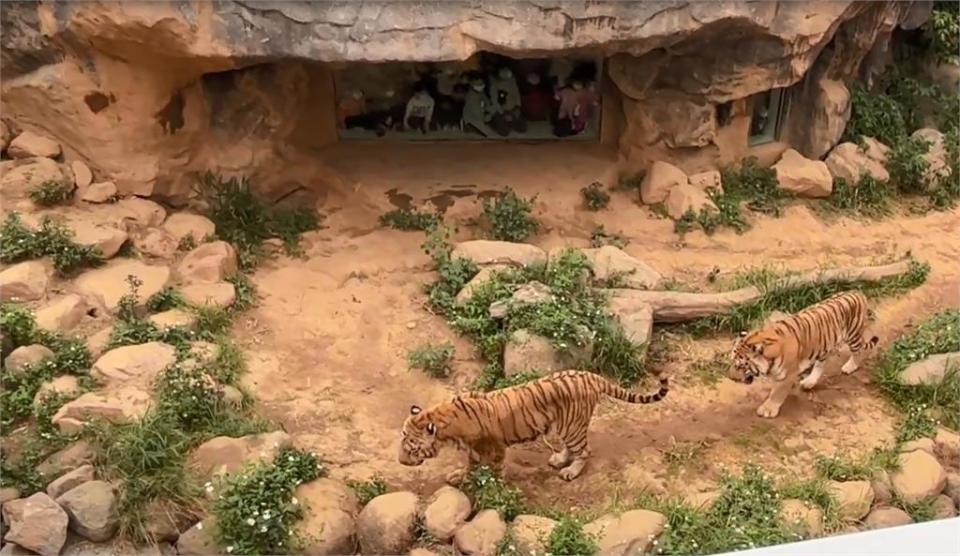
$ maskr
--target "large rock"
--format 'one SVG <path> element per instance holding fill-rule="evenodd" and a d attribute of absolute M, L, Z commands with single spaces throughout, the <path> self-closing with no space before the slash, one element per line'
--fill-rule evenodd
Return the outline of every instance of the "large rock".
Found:
<path fill-rule="evenodd" d="M 22 374 L 27 367 L 37 365 L 45 360 L 52 359 L 55 355 L 53 351 L 43 345 L 37 344 L 31 344 L 33 345 L 21 346 L 13 350 L 4 360 L 4 367 L 7 372 L 16 375 Z"/>
<path fill-rule="evenodd" d="M 80 194 L 80 199 L 85 202 L 97 204 L 106 203 L 113 201 L 118 197 L 118 189 L 115 183 L 111 181 L 106 181 L 91 184 L 82 190 Z"/>
<path fill-rule="evenodd" d="M 86 295 L 100 300 L 104 307 L 112 311 L 116 309 L 122 297 L 128 294 L 130 290 L 127 277 L 132 275 L 139 279 L 141 283 L 139 290 L 138 305 L 143 306 L 147 299 L 164 288 L 170 280 L 170 270 L 165 266 L 152 266 L 136 260 L 126 259 L 116 259 L 99 268 L 85 272 L 75 280 L 75 285 L 79 292 Z"/>
<path fill-rule="evenodd" d="M 665 202 L 673 189 L 682 185 L 688 185 L 688 177 L 682 170 L 666 162 L 658 161 L 653 163 L 647 172 L 640 186 L 640 196 L 643 203 L 649 205 Z"/>
<path fill-rule="evenodd" d="M 54 501 L 67 492 L 87 482 L 95 480 L 93 465 L 86 464 L 61 476 L 47 485 L 46 492 Z"/>
<path fill-rule="evenodd" d="M 468 556 L 496 556 L 499 545 L 506 534 L 507 526 L 496 510 L 489 509 L 481 511 L 469 522 L 458 528 L 454 537 L 454 545 L 459 553 Z"/>
<path fill-rule="evenodd" d="M 178 267 L 178 274 L 185 283 L 212 283 L 221 282 L 238 271 L 236 252 L 232 245 L 224 241 L 216 241 L 200 245 L 188 253 L 183 259 Z"/>
<path fill-rule="evenodd" d="M 898 458 L 899 470 L 892 474 L 891 478 L 894 492 L 900 499 L 909 504 L 914 504 L 939 494 L 943 491 L 946 484 L 946 472 L 934 456 L 922 450 L 916 450 L 911 452 L 901 453 Z"/>
<path fill-rule="evenodd" d="M 451 254 L 451 258 L 464 258 L 470 260 L 479 265 L 502 264 L 517 266 L 527 266 L 538 263 L 545 263 L 547 259 L 546 253 L 538 247 L 528 244 L 486 240 L 472 240 L 456 244 Z"/>
<path fill-rule="evenodd" d="M 276 431 L 268 433 L 257 434 L 236 438 L 221 436 L 207 441 L 197 447 L 190 457 L 190 465 L 200 476 L 211 477 L 226 474 L 233 473 L 241 469 L 246 463 L 271 462 L 280 449 L 290 444 L 290 437 L 285 432 Z"/>
<path fill-rule="evenodd" d="M 39 261 L 25 261 L 0 271 L 0 302 L 21 302 L 41 299 L 45 294 L 49 280 L 49 272 L 47 266 Z"/>
<path fill-rule="evenodd" d="M 191 522 L 188 514 L 186 514 L 171 501 L 160 499 L 153 499 L 143 509 L 143 528 L 147 537 L 157 542 L 176 542 L 180 536 L 182 531 L 186 531 L 189 527 Z"/>
<path fill-rule="evenodd" d="M 819 537 L 823 532 L 823 513 L 821 509 L 807 502 L 795 499 L 787 499 L 782 501 L 781 510 L 781 519 L 792 532 L 804 538 Z"/>
<path fill-rule="evenodd" d="M 506 376 L 512 376 L 524 372 L 537 372 L 543 374 L 547 374 L 555 371 L 579 367 L 583 363 L 588 361 L 592 352 L 592 346 L 589 342 L 589 338 L 585 333 L 586 343 L 584 348 L 572 344 L 565 352 L 555 348 L 549 339 L 530 332 L 525 329 L 513 331 L 504 347 L 504 372 Z"/>
<path fill-rule="evenodd" d="M 17 518 L 8 523 L 10 528 L 5 537 L 6 542 L 15 543 L 22 547 L 45 556 L 57 556 L 66 541 L 68 521 L 68 515 L 58 504 L 45 493 L 37 493 L 25 499 L 18 513 Z"/>
<path fill-rule="evenodd" d="M 601 281 L 617 279 L 622 283 L 621 287 L 641 289 L 655 289 L 661 282 L 662 276 L 658 271 L 648 264 L 628 254 L 619 248 L 607 245 L 602 247 L 582 250 L 590 265 L 595 278 Z"/>
<path fill-rule="evenodd" d="M 108 382 L 120 383 L 138 379 L 147 383 L 151 383 L 157 375 L 176 361 L 176 350 L 174 346 L 161 342 L 150 342 L 145 344 L 118 347 L 105 353 L 96 361 L 91 369 L 91 375 L 95 378 Z"/>
<path fill-rule="evenodd" d="M 799 132 L 794 145 L 811 159 L 820 159 L 834 147 L 842 136 L 851 115 L 851 95 L 843 81 L 825 77 L 817 80 L 807 95 L 806 110 L 797 110 L 794 121 Z"/>
<path fill-rule="evenodd" d="M 170 215 L 163 224 L 163 229 L 176 239 L 177 243 L 188 237 L 192 237 L 195 242 L 199 244 L 206 238 L 215 234 L 215 224 L 209 219 L 200 215 L 185 213 L 175 213 Z"/>
<path fill-rule="evenodd" d="M 856 184 L 862 176 L 868 174 L 881 181 L 888 181 L 890 176 L 883 163 L 870 157 L 867 152 L 854 143 L 847 142 L 837 145 L 825 159 L 825 163 L 834 179 L 842 178 L 852 185 Z"/>
<path fill-rule="evenodd" d="M 411 492 L 401 491 L 386 494 L 376 497 L 367 504 L 360 513 L 357 520 L 357 528 L 361 552 L 366 555 L 393 555 L 407 552 L 415 541 L 418 500 L 417 495 Z"/>
<path fill-rule="evenodd" d="M 75 294 L 67 294 L 56 299 L 37 311 L 35 315 L 36 324 L 41 328 L 53 332 L 66 332 L 73 329 L 82 322 L 89 312 L 94 310 L 83 296 Z"/>
<path fill-rule="evenodd" d="M 537 281 L 532 281 L 518 287 L 509 298 L 503 299 L 492 303 L 489 308 L 489 314 L 491 318 L 498 319 L 504 318 L 511 312 L 519 309 L 523 307 L 544 303 L 555 299 L 549 287 Z"/>
<path fill-rule="evenodd" d="M 450 486 L 443 486 L 433 494 L 423 511 L 422 519 L 424 528 L 435 538 L 444 542 L 450 539 L 461 525 L 465 522 L 471 512 L 471 503 L 468 497 L 459 490 Z"/>
<path fill-rule="evenodd" d="M 935 496 L 931 504 L 931 508 L 933 512 L 934 519 L 949 519 L 957 516 L 957 509 L 951 497 L 943 494 Z"/>
<path fill-rule="evenodd" d="M 547 551 L 547 544 L 550 536 L 557 523 L 554 519 L 539 516 L 523 514 L 516 517 L 509 528 L 518 553 L 522 555 L 544 555 Z"/>
<path fill-rule="evenodd" d="M 153 227 L 160 226 L 166 218 L 166 211 L 162 206 L 155 202 L 137 197 L 130 197 L 121 200 L 111 208 L 111 212 L 117 215 L 122 222 L 125 222 L 134 227 Z"/>
<path fill-rule="evenodd" d="M 24 131 L 12 140 L 7 148 L 7 152 L 10 157 L 17 159 L 36 157 L 56 158 L 60 156 L 61 152 L 60 144 L 56 141 L 48 137 L 29 131 Z"/>
<path fill-rule="evenodd" d="M 622 295 L 612 295 L 609 299 L 607 309 L 620 325 L 628 339 L 636 345 L 644 345 L 649 343 L 653 328 L 653 310 L 650 305 Z"/>
<path fill-rule="evenodd" d="M 511 268 L 510 265 L 500 264 L 493 264 L 482 267 L 478 272 L 457 294 L 455 298 L 455 303 L 459 306 L 463 306 L 472 298 L 475 291 L 483 284 L 489 281 L 495 273 Z"/>
<path fill-rule="evenodd" d="M 681 185 L 671 189 L 666 201 L 666 208 L 667 212 L 672 219 L 677 220 L 683 217 L 686 213 L 691 211 L 698 216 L 705 209 L 716 212 L 719 210 L 706 192 L 696 186 L 690 185 Z"/>
<path fill-rule="evenodd" d="M 91 358 L 96 359 L 100 357 L 104 352 L 110 341 L 113 330 L 113 326 L 108 326 L 87 337 L 85 343 L 86 348 L 90 354 Z"/>
<path fill-rule="evenodd" d="M 357 540 L 355 519 L 359 509 L 359 503 L 353 490 L 341 482 L 326 478 L 321 478 L 299 486 L 295 489 L 294 496 L 305 509 L 305 516 L 297 523 L 296 528 L 304 540 L 303 553 L 320 556 L 331 555 L 352 554 L 356 552 Z"/>
<path fill-rule="evenodd" d="M 198 316 L 194 313 L 179 309 L 172 309 L 149 316 L 147 320 L 155 325 L 162 330 L 167 328 L 178 327 L 188 329 L 193 329 L 196 324 Z"/>
<path fill-rule="evenodd" d="M 914 363 L 907 367 L 901 374 L 900 379 L 903 384 L 912 386 L 924 384 L 931 385 L 939 384 L 943 379 L 948 369 L 952 367 L 960 367 L 960 352 L 954 352 L 950 353 L 936 354 Z"/>
<path fill-rule="evenodd" d="M 935 129 L 929 128 L 923 128 L 915 131 L 912 135 L 913 138 L 924 140 L 930 145 L 928 151 L 921 157 L 928 163 L 928 167 L 924 174 L 924 179 L 928 188 L 935 187 L 941 180 L 950 176 L 952 172 L 951 168 L 948 162 L 948 157 L 945 145 L 945 135 L 941 132 Z"/>
<path fill-rule="evenodd" d="M 81 220 L 71 220 L 68 225 L 74 234 L 74 241 L 79 245 L 97 248 L 105 259 L 109 259 L 116 255 L 122 246 L 129 238 L 126 232 L 111 226 L 103 225 Z"/>
<path fill-rule="evenodd" d="M 178 249 L 178 242 L 174 237 L 164 230 L 160 228 L 149 228 L 135 233 L 133 237 L 133 243 L 138 251 L 150 256 L 166 259 L 174 257 Z"/>
<path fill-rule="evenodd" d="M 938 427 L 934 440 L 935 448 L 935 452 L 941 462 L 950 467 L 960 468 L 960 434 L 943 427 Z"/>
<path fill-rule="evenodd" d="M 0 189 L 3 193 L 5 204 L 11 200 L 28 198 L 29 191 L 46 182 L 55 182 L 68 186 L 72 186 L 72 178 L 66 173 L 61 165 L 48 158 L 31 158 L 15 162 L 8 166 L 0 178 Z"/>
<path fill-rule="evenodd" d="M 607 514 L 585 525 L 583 530 L 586 534 L 594 536 L 597 540 L 599 555 L 625 555 L 643 554 L 663 531 L 667 523 L 666 517 L 658 512 L 646 510 L 632 510 L 619 515 Z"/>
<path fill-rule="evenodd" d="M 820 198 L 829 196 L 832 191 L 832 177 L 826 164 L 821 161 L 808 159 L 795 150 L 789 149 L 783 153 L 781 158 L 773 167 L 776 173 L 779 188 L 800 197 Z"/>
<path fill-rule="evenodd" d="M 842 520 L 857 521 L 863 518 L 869 512 L 874 499 L 874 493 L 870 481 L 829 481 L 827 486 L 829 490 L 837 500 L 839 516 Z"/>
<path fill-rule="evenodd" d="M 913 523 L 913 519 L 905 512 L 899 508 L 891 507 L 878 507 L 871 511 L 864 520 L 864 525 L 866 529 L 880 529 L 905 525 Z"/>
<path fill-rule="evenodd" d="M 197 523 L 178 537 L 176 545 L 177 553 L 182 556 L 207 556 L 213 554 L 220 554 L 223 549 L 218 544 L 216 540 L 218 533 L 218 526 L 215 518 L 211 516 Z"/>
<path fill-rule="evenodd" d="M 63 474 L 74 470 L 84 465 L 91 464 L 96 460 L 96 453 L 89 442 L 81 440 L 63 449 L 56 452 L 48 457 L 37 467 L 37 471 L 48 480 L 55 479 Z"/>
<path fill-rule="evenodd" d="M 73 173 L 75 185 L 81 189 L 86 188 L 92 184 L 93 178 L 91 170 L 83 161 L 75 160 L 70 163 L 70 167 Z"/>
<path fill-rule="evenodd" d="M 52 421 L 62 433 L 70 434 L 79 432 L 88 420 L 102 420 L 117 424 L 130 423 L 141 419 L 146 413 L 151 403 L 150 395 L 142 390 L 130 387 L 121 387 L 101 392 L 89 392 L 62 406 L 53 417 Z"/>
<path fill-rule="evenodd" d="M 72 375 L 61 375 L 41 384 L 34 397 L 34 406 L 38 407 L 46 396 L 51 395 L 60 395 L 68 397 L 74 397 L 80 395 L 83 391 L 76 376 Z"/>
<path fill-rule="evenodd" d="M 69 516 L 70 529 L 86 539 L 96 542 L 103 542 L 110 539 L 116 531 L 119 524 L 117 512 L 117 498 L 112 486 L 104 481 L 94 480 L 82 484 L 70 490 L 56 499 Z"/>
<path fill-rule="evenodd" d="M 183 297 L 189 304 L 197 306 L 204 306 L 204 305 L 224 308 L 232 306 L 236 299 L 236 293 L 234 284 L 227 282 L 218 282 L 214 283 L 192 284 L 181 288 L 181 293 Z"/>

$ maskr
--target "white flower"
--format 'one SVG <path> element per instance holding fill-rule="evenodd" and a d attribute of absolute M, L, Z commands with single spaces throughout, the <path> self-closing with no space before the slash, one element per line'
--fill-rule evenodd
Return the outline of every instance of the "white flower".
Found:
<path fill-rule="evenodd" d="M 213 486 L 208 483 L 205 490 L 206 490 L 207 493 L 212 493 L 214 489 L 213 490 Z"/>
<path fill-rule="evenodd" d="M 295 497 L 294 496 L 291 500 L 292 504 L 294 505 L 298 505 L 299 503 L 298 499 Z"/>
<path fill-rule="evenodd" d="M 228 553 L 233 553 L 231 552 L 235 549 L 234 548 L 233 546 L 228 546 L 226 549 Z"/>
<path fill-rule="evenodd" d="M 196 527 L 197 527 L 198 530 L 202 530 L 203 528 L 203 523 L 201 522 L 199 522 Z"/>
<path fill-rule="evenodd" d="M 247 525 L 250 526 L 254 526 L 256 522 L 253 518 L 248 518 L 246 521 Z"/>
<path fill-rule="evenodd" d="M 260 531 L 261 533 L 265 533 L 267 531 L 267 527 L 268 526 L 265 525 L 261 526 Z"/>

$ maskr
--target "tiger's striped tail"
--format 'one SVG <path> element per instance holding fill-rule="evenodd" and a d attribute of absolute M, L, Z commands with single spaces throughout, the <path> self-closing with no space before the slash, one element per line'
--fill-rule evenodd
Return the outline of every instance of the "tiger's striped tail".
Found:
<path fill-rule="evenodd" d="M 630 403 L 647 404 L 660 401 L 666 396 L 669 391 L 669 383 L 666 377 L 659 378 L 659 389 L 656 393 L 644 394 L 633 392 L 610 382 L 605 381 L 606 386 L 603 393 L 611 397 Z"/>

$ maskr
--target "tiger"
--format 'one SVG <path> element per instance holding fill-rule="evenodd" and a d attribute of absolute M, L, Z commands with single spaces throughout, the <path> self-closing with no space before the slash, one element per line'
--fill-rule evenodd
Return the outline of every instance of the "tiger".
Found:
<path fill-rule="evenodd" d="M 859 291 L 848 291 L 836 294 L 793 315 L 748 334 L 744 331 L 736 342 L 732 352 L 733 363 L 730 374 L 731 378 L 750 384 L 757 376 L 769 376 L 777 381 L 766 400 L 757 408 L 756 413 L 763 418 L 775 418 L 779 413 L 782 405 L 803 373 L 810 370 L 809 374 L 799 382 L 804 390 L 812 389 L 823 375 L 825 359 L 846 344 L 852 355 L 842 367 L 843 374 L 853 373 L 859 368 L 858 354 L 865 349 L 873 349 L 880 340 L 876 335 L 865 341 L 864 330 L 871 316 L 867 298 Z"/>
<path fill-rule="evenodd" d="M 451 474 L 446 481 L 456 483 L 463 477 L 470 464 L 488 460 L 496 467 L 501 466 L 507 446 L 543 438 L 553 452 L 548 461 L 564 480 L 573 480 L 582 473 L 590 453 L 587 438 L 587 431 L 596 405 L 605 396 L 631 403 L 647 404 L 662 400 L 669 391 L 668 378 L 661 378 L 658 391 L 652 394 L 638 394 L 623 388 L 592 372 L 568 370 L 553 373 L 530 382 L 494 391 L 463 394 L 429 409 L 412 406 L 402 428 L 398 461 L 405 466 L 419 466 L 427 459 L 435 457 L 442 445 L 455 444 L 468 455 L 466 467 Z M 550 444 L 546 439 L 548 435 L 560 442 L 560 450 Z"/>

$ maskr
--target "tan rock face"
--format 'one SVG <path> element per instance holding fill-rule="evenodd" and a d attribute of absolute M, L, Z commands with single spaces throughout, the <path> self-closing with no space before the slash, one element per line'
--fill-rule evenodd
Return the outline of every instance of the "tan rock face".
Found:
<path fill-rule="evenodd" d="M 235 286 L 229 282 L 220 282 L 208 284 L 194 284 L 181 288 L 181 292 L 185 300 L 192 305 L 201 306 L 205 305 L 223 308 L 233 305 L 236 299 L 236 295 Z"/>
<path fill-rule="evenodd" d="M 356 550 L 357 542 L 355 518 L 360 507 L 353 490 L 344 484 L 331 479 L 323 478 L 300 485 L 296 489 L 294 495 L 307 511 L 304 517 L 297 525 L 297 529 L 306 541 L 303 552 L 307 554 L 328 555 L 353 554 Z M 312 534 L 322 530 L 322 534 Z"/>
<path fill-rule="evenodd" d="M 70 167 L 73 173 L 75 184 L 80 189 L 86 188 L 91 185 L 93 178 L 92 173 L 88 166 L 82 161 L 77 160 L 70 163 Z"/>
<path fill-rule="evenodd" d="M 471 521 L 458 528 L 454 537 L 454 545 L 459 553 L 466 555 L 491 556 L 496 555 L 498 546 L 506 534 L 507 527 L 497 511 L 488 509 L 480 511 Z"/>
<path fill-rule="evenodd" d="M 19 159 L 35 157 L 57 158 L 61 153 L 61 148 L 58 142 L 48 137 L 29 131 L 24 131 L 12 140 L 7 148 L 7 152 L 12 158 Z"/>
<path fill-rule="evenodd" d="M 74 232 L 74 241 L 80 245 L 96 247 L 105 259 L 115 256 L 129 236 L 126 232 L 113 227 L 96 224 L 82 220 L 74 220 L 69 223 L 69 228 Z"/>
<path fill-rule="evenodd" d="M 76 487 L 84 483 L 94 480 L 94 469 L 92 465 L 87 464 L 63 475 L 52 482 L 47 486 L 46 491 L 49 496 L 55 500 L 62 495 Z"/>
<path fill-rule="evenodd" d="M 173 258 L 177 251 L 178 247 L 178 242 L 174 237 L 164 230 L 159 228 L 149 228 L 134 235 L 133 243 L 137 250 L 145 254 L 155 257 L 167 259 Z"/>
<path fill-rule="evenodd" d="M 96 361 L 91 369 L 91 375 L 96 378 L 108 382 L 120 383 L 134 380 L 139 380 L 149 383 L 163 370 L 173 364 L 176 360 L 176 351 L 174 347 L 168 344 L 160 342 L 150 342 L 144 344 L 119 347 L 105 353 Z"/>
<path fill-rule="evenodd" d="M 84 297 L 76 294 L 70 294 L 59 297 L 36 312 L 35 316 L 37 325 L 42 329 L 55 332 L 66 332 L 79 325 L 93 308 Z"/>
<path fill-rule="evenodd" d="M 518 515 L 510 525 L 510 530 L 519 554 L 544 555 L 547 551 L 547 543 L 554 528 L 558 523 L 554 520 L 549 518 L 533 515 Z"/>
<path fill-rule="evenodd" d="M 623 283 L 623 287 L 641 289 L 655 289 L 660 283 L 662 276 L 659 272 L 647 263 L 628 254 L 619 248 L 612 246 L 605 246 L 599 248 L 582 250 L 588 261 L 596 279 L 602 281 L 616 278 Z"/>
<path fill-rule="evenodd" d="M 951 352 L 953 353 L 935 354 L 917 362 L 913 363 L 904 370 L 900 377 L 902 383 L 908 385 L 916 385 L 925 384 L 932 385 L 939 384 L 943 379 L 946 374 L 947 370 L 953 366 L 960 366 L 960 352 Z"/>
<path fill-rule="evenodd" d="M 216 540 L 218 530 L 215 518 L 211 516 L 199 522 L 179 536 L 176 545 L 177 553 L 181 555 L 198 556 L 204 556 L 212 554 L 218 554 L 221 550 Z"/>
<path fill-rule="evenodd" d="M 864 520 L 864 524 L 867 529 L 879 529 L 899 526 L 913 523 L 913 519 L 905 512 L 899 508 L 889 507 L 880 507 L 873 510 Z"/>
<path fill-rule="evenodd" d="M 237 255 L 232 245 L 223 241 L 216 241 L 201 245 L 188 253 L 178 267 L 178 274 L 185 283 L 211 283 L 222 282 L 228 277 L 237 272 Z"/>
<path fill-rule="evenodd" d="M 820 198 L 829 196 L 832 191 L 832 177 L 826 164 L 822 161 L 808 159 L 793 149 L 788 149 L 774 167 L 780 189 L 787 191 L 801 197 Z"/>
<path fill-rule="evenodd" d="M 0 301 L 4 302 L 13 301 L 34 301 L 42 298 L 46 291 L 50 276 L 50 272 L 45 264 L 39 261 L 26 261 L 12 266 L 0 272 Z"/>
<path fill-rule="evenodd" d="M 666 162 L 658 161 L 653 163 L 641 183 L 640 192 L 642 202 L 647 205 L 665 202 L 673 189 L 681 185 L 688 185 L 688 179 L 685 173 L 675 166 Z"/>
<path fill-rule="evenodd" d="M 787 499 L 782 502 L 781 511 L 781 518 L 790 529 L 797 534 L 805 538 L 817 537 L 823 533 L 823 512 L 817 507 L 799 500 L 791 499 Z"/>
<path fill-rule="evenodd" d="M 680 185 L 671 189 L 666 201 L 666 206 L 667 212 L 673 220 L 678 220 L 684 216 L 688 211 L 693 211 L 693 213 L 699 215 L 701 211 L 705 209 L 714 211 L 718 210 L 716 206 L 706 193 L 695 186 L 689 185 Z"/>
<path fill-rule="evenodd" d="M 546 253 L 538 247 L 528 244 L 486 240 L 472 240 L 457 244 L 451 254 L 452 258 L 463 258 L 468 259 L 479 265 L 502 264 L 521 266 L 527 266 L 537 263 L 545 263 L 547 259 Z"/>
<path fill-rule="evenodd" d="M 874 494 L 870 481 L 847 481 L 843 482 L 829 481 L 828 488 L 837 500 L 841 519 L 852 521 L 860 520 L 869 512 L 874 499 Z"/>
<path fill-rule="evenodd" d="M 103 542 L 109 540 L 117 530 L 119 523 L 117 513 L 117 498 L 111 485 L 107 482 L 94 480 L 82 484 L 70 490 L 59 497 L 57 501 L 67 513 L 70 519 L 70 528 L 82 537 L 95 542 Z"/>
<path fill-rule="evenodd" d="M 415 528 L 419 498 L 413 492 L 393 492 L 376 497 L 367 504 L 360 513 L 357 520 L 359 542 L 362 554 L 383 555 L 401 554 L 408 551 L 415 541 Z"/>
<path fill-rule="evenodd" d="M 222 437 L 216 437 L 200 445 L 193 453 L 190 458 L 190 466 L 203 476 L 208 477 L 236 472 L 245 464 L 250 462 L 271 461 L 281 448 L 289 445 L 290 439 L 286 433 L 279 431 L 245 436 L 240 438 Z"/>
<path fill-rule="evenodd" d="M 163 229 L 173 236 L 178 243 L 186 237 L 192 237 L 196 243 L 200 243 L 207 237 L 215 233 L 215 226 L 213 222 L 204 216 L 180 212 L 170 215 L 163 225 Z"/>
<path fill-rule="evenodd" d="M 595 536 L 598 540 L 598 554 L 642 554 L 652 545 L 654 540 L 662 533 L 666 524 L 666 517 L 660 513 L 647 510 L 631 510 L 618 516 L 609 514 L 585 525 L 583 529 L 585 533 Z"/>
<path fill-rule="evenodd" d="M 638 302 L 628 297 L 612 295 L 609 300 L 608 307 L 610 314 L 614 316 L 631 342 L 637 345 L 647 344 L 651 338 L 653 323 L 653 310 L 649 304 Z"/>
<path fill-rule="evenodd" d="M 98 204 L 103 203 L 107 203 L 117 198 L 118 194 L 118 189 L 115 183 L 111 181 L 107 181 L 90 184 L 81 190 L 80 199 L 86 202 Z"/>
<path fill-rule="evenodd" d="M 502 264 L 493 264 L 481 268 L 478 272 L 457 294 L 455 301 L 458 306 L 463 306 L 471 299 L 476 288 L 489 280 L 495 272 L 501 271 L 510 268 L 510 265 Z"/>
<path fill-rule="evenodd" d="M 121 200 L 110 208 L 123 220 L 130 221 L 134 226 L 149 227 L 153 227 L 161 225 L 166 218 L 166 210 L 156 202 L 136 197 L 130 197 Z"/>
<path fill-rule="evenodd" d="M 901 469 L 892 474 L 891 478 L 894 492 L 903 500 L 908 503 L 913 504 L 941 493 L 946 485 L 946 472 L 934 456 L 922 450 L 914 451 L 900 454 L 898 461 Z"/>
<path fill-rule="evenodd" d="M 862 176 L 868 174 L 881 181 L 888 181 L 890 176 L 883 163 L 870 157 L 867 152 L 854 143 L 841 143 L 832 150 L 824 162 L 834 178 L 842 178 L 850 184 L 856 184 Z"/>
<path fill-rule="evenodd" d="M 39 364 L 43 361 L 54 358 L 54 352 L 45 346 L 38 344 L 34 344 L 26 346 L 21 346 L 13 350 L 4 360 L 4 366 L 6 370 L 12 374 L 17 375 L 22 374 L 27 367 Z"/>
<path fill-rule="evenodd" d="M 92 446 L 86 441 L 78 441 L 70 446 L 51 455 L 39 465 L 37 469 L 39 473 L 48 479 L 52 479 L 57 477 L 64 473 L 71 471 L 83 465 L 90 464 L 94 462 L 96 455 Z"/>
<path fill-rule="evenodd" d="M 53 417 L 52 422 L 64 433 L 76 433 L 82 429 L 86 421 L 93 419 L 100 419 L 113 423 L 129 423 L 141 418 L 146 412 L 151 402 L 149 394 L 137 388 L 124 387 L 102 392 L 89 392 L 70 402 L 61 407 Z"/>
<path fill-rule="evenodd" d="M 102 302 L 103 306 L 112 311 L 116 309 L 121 298 L 129 292 L 128 276 L 132 275 L 138 278 L 142 283 L 139 289 L 139 300 L 142 305 L 149 297 L 163 289 L 170 280 L 170 270 L 165 266 L 148 265 L 140 261 L 128 259 L 116 259 L 99 268 L 88 271 L 77 278 L 74 283 L 78 291 L 90 297 L 99 298 Z"/>
<path fill-rule="evenodd" d="M 170 310 L 154 314 L 147 319 L 161 329 L 173 327 L 180 327 L 189 329 L 193 328 L 197 320 L 197 316 L 190 312 L 179 309 Z"/>
<path fill-rule="evenodd" d="M 11 527 L 5 537 L 5 541 L 15 543 L 22 547 L 45 556 L 57 556 L 62 548 L 66 540 L 68 520 L 67 513 L 53 500 L 46 493 L 37 493 L 25 499 L 16 513 L 16 518 L 8 522 Z"/>
<path fill-rule="evenodd" d="M 82 391 L 79 384 L 77 377 L 70 375 L 61 375 L 41 385 L 34 398 L 34 407 L 39 406 L 43 399 L 48 395 L 57 394 L 70 397 L 79 395 Z"/>
<path fill-rule="evenodd" d="M 451 538 L 459 527 L 465 522 L 471 511 L 471 504 L 469 498 L 459 490 L 450 486 L 444 486 L 434 493 L 423 512 L 423 520 L 424 526 L 429 533 L 441 541 L 445 541 Z"/>

